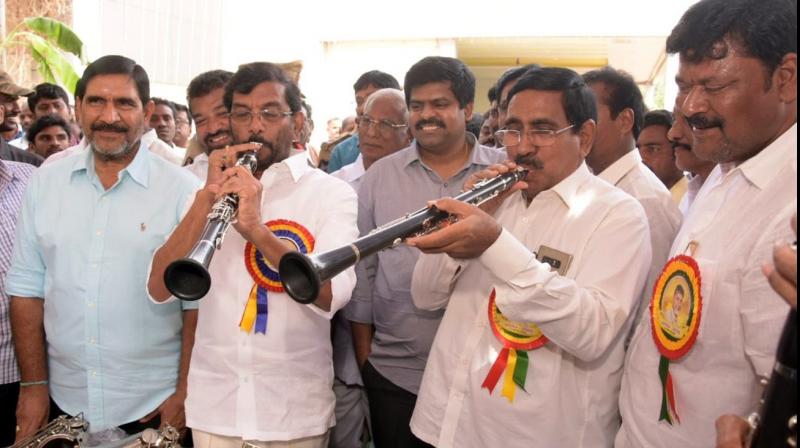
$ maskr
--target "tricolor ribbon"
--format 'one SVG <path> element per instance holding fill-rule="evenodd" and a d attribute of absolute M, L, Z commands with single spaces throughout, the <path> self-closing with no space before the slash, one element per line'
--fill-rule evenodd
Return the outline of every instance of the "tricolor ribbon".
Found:
<path fill-rule="evenodd" d="M 513 402 L 515 395 L 515 385 L 524 390 L 529 364 L 529 359 L 526 351 L 518 350 L 511 348 L 503 348 L 498 357 L 490 369 L 481 387 L 488 389 L 490 394 L 493 392 L 501 377 L 505 371 L 501 396 L 507 398 L 509 402 Z"/>
<path fill-rule="evenodd" d="M 279 273 L 267 261 L 261 253 L 253 244 L 248 242 L 244 251 L 245 265 L 249 274 L 254 281 L 239 326 L 244 331 L 250 333 L 255 325 L 255 333 L 265 334 L 267 329 L 268 315 L 268 292 L 284 292 Z M 289 220 L 273 220 L 265 224 L 273 233 L 276 237 L 291 242 L 298 251 L 305 254 L 313 251 L 315 240 L 308 230 L 300 224 Z"/>
<path fill-rule="evenodd" d="M 488 316 L 491 329 L 495 336 L 502 344 L 503 348 L 494 362 L 480 388 L 486 388 L 491 395 L 505 372 L 501 395 L 513 403 L 517 386 L 524 391 L 530 362 L 528 352 L 539 348 L 546 344 L 548 340 L 535 324 L 515 322 L 504 317 L 496 305 L 496 291 L 492 289 L 488 303 Z"/>
<path fill-rule="evenodd" d="M 661 355 L 659 365 L 659 375 L 662 387 L 662 400 L 659 421 L 665 421 L 671 425 L 675 422 L 680 423 L 680 419 L 676 409 L 676 403 L 673 380 L 669 372 L 669 366 L 670 360 Z"/>

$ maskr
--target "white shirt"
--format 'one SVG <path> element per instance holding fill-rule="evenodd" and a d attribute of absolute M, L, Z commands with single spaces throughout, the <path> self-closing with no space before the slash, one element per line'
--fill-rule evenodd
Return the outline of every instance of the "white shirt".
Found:
<path fill-rule="evenodd" d="M 679 209 L 685 217 L 694 200 L 704 183 L 703 179 L 697 175 L 693 175 L 689 180 L 687 188 L 686 194 L 684 194 L 679 205 Z"/>
<path fill-rule="evenodd" d="M 357 191 L 360 184 L 362 176 L 364 175 L 366 170 L 363 161 L 363 157 L 360 153 L 356 160 L 352 163 L 347 165 L 332 173 L 331 175 L 347 182 Z"/>
<path fill-rule="evenodd" d="M 415 267 L 411 291 L 417 307 L 430 310 L 447 307 L 431 350 L 411 424 L 413 434 L 438 447 L 609 447 L 618 426 L 617 399 L 624 353 L 622 344 L 632 310 L 644 284 L 651 256 L 647 221 L 641 206 L 627 195 L 594 177 L 584 165 L 550 190 L 539 193 L 528 206 L 520 192 L 508 198 L 495 215 L 504 228 L 499 239 L 476 260 L 455 260 L 443 255 L 422 255 Z M 545 346 L 529 352 L 530 363 L 524 392 L 518 388 L 513 404 L 500 395 L 501 383 L 491 395 L 480 387 L 502 346 L 494 335 L 488 321 L 488 300 L 492 288 L 496 289 L 496 303 L 506 317 L 519 322 L 534 322 L 550 340 Z M 574 257 L 564 277 L 533 257 L 542 245 L 570 254 Z"/>
<path fill-rule="evenodd" d="M 209 162 L 207 153 L 201 153 L 195 157 L 193 163 L 184 167 L 191 172 L 201 180 L 204 182 L 207 180 Z"/>
<path fill-rule="evenodd" d="M 8 144 L 16 147 L 23 150 L 27 150 L 29 146 L 29 143 L 26 136 L 22 136 L 22 137 L 17 138 L 7 142 Z"/>
<path fill-rule="evenodd" d="M 284 293 L 268 292 L 268 320 L 266 334 L 245 333 L 238 326 L 254 281 L 245 268 L 243 255 L 246 242 L 232 226 L 209 266 L 212 284 L 209 294 L 200 301 L 199 317 L 188 381 L 188 396 L 185 403 L 187 423 L 189 427 L 215 434 L 262 441 L 291 440 L 323 434 L 334 424 L 333 376 L 329 318 L 348 301 L 355 283 L 355 274 L 352 268 L 332 279 L 333 302 L 331 312 L 326 312 L 313 305 L 301 305 Z M 263 186 L 262 216 L 265 221 L 285 219 L 297 222 L 306 228 L 316 240 L 314 254 L 349 244 L 358 237 L 356 193 L 346 184 L 308 165 L 305 155 L 297 155 L 269 167 L 260 180 Z"/>
<path fill-rule="evenodd" d="M 652 262 L 649 266 L 648 277 L 639 303 L 633 328 L 635 328 L 652 294 L 652 288 L 667 258 L 672 243 L 681 223 L 682 216 L 669 191 L 653 172 L 643 164 L 638 150 L 631 150 L 597 176 L 610 183 L 635 198 L 643 206 L 649 224 L 652 254 Z"/>
<path fill-rule="evenodd" d="M 177 165 L 182 165 L 182 157 L 177 157 L 169 146 L 158 138 L 155 130 L 151 130 L 143 134 L 140 139 L 141 143 L 148 147 L 149 152 L 157 155 Z M 51 164 L 55 161 L 68 156 L 76 152 L 84 150 L 88 148 L 88 139 L 84 136 L 78 144 L 56 153 L 48 157 L 41 165 Z"/>
<path fill-rule="evenodd" d="M 620 408 L 624 424 L 617 437 L 616 447 L 627 447 L 709 447 L 715 444 L 715 419 L 724 414 L 746 415 L 755 410 L 762 390 L 757 381 L 771 372 L 778 338 L 789 307 L 771 288 L 761 271 L 762 264 L 770 260 L 775 241 L 794 241 L 789 224 L 791 214 L 796 208 L 797 173 L 796 166 L 797 130 L 795 125 L 760 153 L 736 167 L 730 164 L 715 167 L 690 209 L 670 251 L 671 256 L 684 253 L 691 240 L 699 243 L 694 254 L 701 273 L 702 312 L 698 337 L 693 348 L 679 361 L 670 363 L 669 370 L 675 388 L 677 411 L 682 423 L 671 426 L 658 420 L 661 401 L 661 387 L 658 370 L 660 356 L 652 339 L 650 319 L 642 319 L 632 340 L 624 374 Z"/>

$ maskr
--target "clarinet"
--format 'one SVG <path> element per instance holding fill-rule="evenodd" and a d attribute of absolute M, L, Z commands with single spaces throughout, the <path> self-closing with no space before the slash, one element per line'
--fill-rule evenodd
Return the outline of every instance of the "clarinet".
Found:
<path fill-rule="evenodd" d="M 281 257 L 279 264 L 279 274 L 285 290 L 289 296 L 299 303 L 308 304 L 317 299 L 322 284 L 356 263 L 363 258 L 374 254 L 382 250 L 394 247 L 409 237 L 422 235 L 432 232 L 445 222 L 453 222 L 454 218 L 449 214 L 434 207 L 426 207 L 406 215 L 379 228 L 374 230 L 367 235 L 346 246 L 316 255 L 309 256 L 296 252 L 289 252 Z M 479 205 L 495 197 L 526 178 L 528 170 L 519 169 L 476 183 L 473 188 L 458 195 L 454 199 L 474 205 Z"/>
<path fill-rule="evenodd" d="M 753 430 L 750 444 L 750 448 L 772 448 L 795 447 L 797 439 L 797 317 L 796 309 L 791 309 L 783 328 L 778 347 L 775 364 L 767 386 L 763 394 L 759 411 L 751 415 L 748 420 Z"/>
<path fill-rule="evenodd" d="M 211 284 L 211 279 L 208 268 L 215 251 L 220 249 L 225 234 L 231 224 L 235 222 L 239 199 L 236 194 L 228 194 L 221 198 L 214 204 L 208 217 L 208 221 L 198 241 L 186 257 L 174 261 L 168 265 L 164 273 L 164 281 L 167 288 L 172 294 L 182 300 L 194 301 L 204 297 L 209 291 Z M 257 166 L 257 159 L 254 151 L 241 154 L 235 165 L 248 167 L 253 173 Z"/>

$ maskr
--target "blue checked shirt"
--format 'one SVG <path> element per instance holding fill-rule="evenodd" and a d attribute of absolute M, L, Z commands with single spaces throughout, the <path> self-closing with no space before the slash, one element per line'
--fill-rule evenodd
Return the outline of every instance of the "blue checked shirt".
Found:
<path fill-rule="evenodd" d="M 12 266 L 7 277 L 6 289 L 9 296 L 44 298 L 44 326 L 47 337 L 47 353 L 51 396 L 61 409 L 70 414 L 85 413 L 93 432 L 137 420 L 152 411 L 175 391 L 181 350 L 182 302 L 155 305 L 147 298 L 146 283 L 150 259 L 180 220 L 199 183 L 192 174 L 152 154 L 142 144 L 132 162 L 120 172 L 118 182 L 106 191 L 95 173 L 92 151 L 81 151 L 39 169 L 30 179 L 18 222 Z"/>
<path fill-rule="evenodd" d="M 36 167 L 26 163 L 4 161 L 0 160 L 0 384 L 6 384 L 19 381 L 19 377 L 11 334 L 9 315 L 9 298 L 5 291 L 5 278 L 10 266 L 14 239 L 14 231 L 26 183 Z"/>

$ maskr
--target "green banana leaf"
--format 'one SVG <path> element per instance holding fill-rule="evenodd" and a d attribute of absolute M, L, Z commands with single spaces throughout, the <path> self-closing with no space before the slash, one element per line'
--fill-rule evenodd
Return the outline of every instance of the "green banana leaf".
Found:
<path fill-rule="evenodd" d="M 65 24 L 57 20 L 46 17 L 32 17 L 24 20 L 23 24 L 51 43 L 55 45 L 62 50 L 73 54 L 79 58 L 85 64 L 86 58 L 84 52 L 84 46 L 82 40 Z"/>
<path fill-rule="evenodd" d="M 49 42 L 36 34 L 23 32 L 19 34 L 23 35 L 28 42 L 28 46 L 34 59 L 38 65 L 38 70 L 45 79 L 46 82 L 62 84 L 69 92 L 74 93 L 79 77 L 72 66 L 60 51 Z"/>

